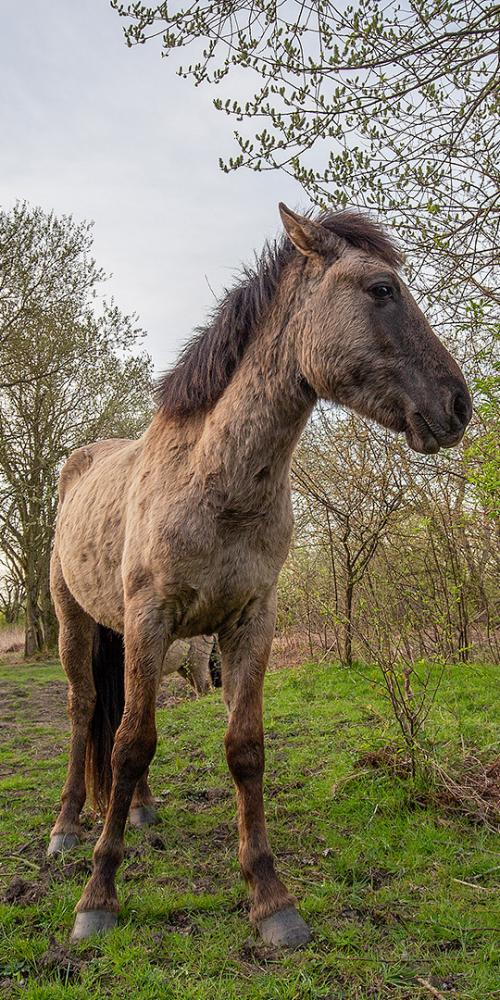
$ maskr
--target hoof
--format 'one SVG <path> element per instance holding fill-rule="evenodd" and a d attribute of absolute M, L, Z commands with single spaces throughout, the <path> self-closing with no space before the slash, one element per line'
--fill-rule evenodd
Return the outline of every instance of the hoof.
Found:
<path fill-rule="evenodd" d="M 71 937 L 72 942 L 83 940 L 95 934 L 100 934 L 105 933 L 115 928 L 117 924 L 117 914 L 106 910 L 92 910 L 77 913 Z"/>
<path fill-rule="evenodd" d="M 295 949 L 305 945 L 309 942 L 311 935 L 307 925 L 293 906 L 289 906 L 275 913 L 261 921 L 258 925 L 260 935 L 265 944 L 285 948 Z"/>
<path fill-rule="evenodd" d="M 79 838 L 77 834 L 73 833 L 58 833 L 51 836 L 51 837 L 47 851 L 47 856 L 56 856 L 72 849 L 79 843 Z"/>
<path fill-rule="evenodd" d="M 151 805 L 143 805 L 145 806 L 134 807 L 130 809 L 129 818 L 129 822 L 132 827 L 139 828 L 152 825 L 158 822 L 158 813 L 155 806 Z"/>

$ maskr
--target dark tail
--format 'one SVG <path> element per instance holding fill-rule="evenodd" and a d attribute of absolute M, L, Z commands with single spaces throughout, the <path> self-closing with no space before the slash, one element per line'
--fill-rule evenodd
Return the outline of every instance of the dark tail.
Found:
<path fill-rule="evenodd" d="M 96 625 L 92 656 L 93 677 L 97 698 L 91 725 L 86 757 L 86 780 L 87 790 L 92 796 L 95 805 L 103 814 L 106 810 L 112 785 L 111 757 L 115 734 L 122 718 L 124 707 L 124 644 L 122 635 L 101 625 Z"/>

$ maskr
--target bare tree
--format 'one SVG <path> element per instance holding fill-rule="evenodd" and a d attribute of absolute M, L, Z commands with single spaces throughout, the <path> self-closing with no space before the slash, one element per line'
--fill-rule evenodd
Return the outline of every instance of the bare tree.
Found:
<path fill-rule="evenodd" d="M 426 0 L 412 0 L 406 5 L 359 0 L 347 5 L 329 0 L 293 1 L 283 4 L 209 1 L 183 6 L 112 0 L 112 5 L 126 21 L 125 36 L 128 45 L 160 42 L 162 54 L 176 60 L 178 73 L 198 85 L 217 86 L 221 92 L 213 104 L 237 123 L 237 154 L 221 164 L 226 171 L 245 166 L 255 170 L 280 169 L 297 179 L 315 202 L 342 206 L 347 203 L 373 208 L 394 221 L 430 287 L 438 285 L 442 296 L 466 282 L 476 296 L 500 303 L 500 294 L 494 268 L 498 253 L 500 217 L 498 119 L 500 74 L 499 49 L 500 5 L 479 0 L 457 0 L 439 4 Z M 189 51 L 189 63 L 180 65 L 177 54 Z"/>
<path fill-rule="evenodd" d="M 96 308 L 94 294 L 102 275 L 90 256 L 89 228 L 24 207 L 13 212 L 18 242 L 10 248 L 17 265 L 10 272 L 11 318 L 0 361 L 0 486 L 0 547 L 11 576 L 19 582 L 25 598 L 26 655 L 53 643 L 55 626 L 48 587 L 50 550 L 56 509 L 58 471 L 68 452 L 83 443 L 103 437 L 133 435 L 143 428 L 151 407 L 151 360 L 139 350 L 141 335 L 134 318 L 122 314 L 113 303 Z M 63 260 L 69 270 L 69 285 L 62 295 L 60 281 L 51 279 L 53 268 L 60 267 Z M 26 302 L 23 296 L 24 283 L 38 291 Z M 51 257 L 53 233 L 57 233 L 55 264 Z M 68 239 L 68 254 L 64 253 L 64 233 Z M 31 268 L 38 276 L 36 282 L 30 279 Z M 4 319 L 8 311 L 4 300 Z M 38 242 L 32 240 L 35 229 Z"/>
<path fill-rule="evenodd" d="M 296 501 L 303 514 L 307 511 L 307 522 L 329 555 L 333 587 L 334 618 L 343 630 L 342 658 L 347 664 L 352 664 L 353 606 L 356 589 L 362 580 L 392 518 L 403 502 L 406 483 L 394 458 L 396 442 L 350 414 L 341 420 L 325 408 L 321 408 L 306 435 L 294 462 L 293 483 Z"/>
<path fill-rule="evenodd" d="M 43 316 L 46 322 L 50 315 L 56 316 L 59 324 L 69 324 L 75 315 L 79 315 L 105 276 L 90 254 L 92 243 L 92 226 L 88 223 L 77 224 L 68 216 L 57 217 L 25 202 L 18 202 L 11 211 L 0 210 L 0 346 L 4 346 L 16 335 L 16 331 L 28 321 L 35 324 L 37 316 Z M 0 361 L 0 383 L 5 384 L 16 378 L 16 372 Z"/>

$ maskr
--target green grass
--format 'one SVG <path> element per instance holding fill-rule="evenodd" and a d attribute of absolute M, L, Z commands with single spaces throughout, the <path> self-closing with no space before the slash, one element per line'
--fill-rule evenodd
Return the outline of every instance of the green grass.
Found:
<path fill-rule="evenodd" d="M 1 904 L 0 995 L 40 1000 L 111 997 L 144 1000 L 352 1000 L 427 997 L 431 995 L 417 980 L 424 979 L 443 995 L 479 1000 L 500 995 L 500 932 L 498 835 L 425 803 L 424 788 L 381 772 L 355 769 L 360 754 L 387 744 L 395 735 L 383 698 L 368 677 L 333 666 L 310 666 L 268 675 L 266 695 L 266 806 L 271 839 L 280 868 L 313 930 L 313 943 L 300 953 L 276 954 L 260 945 L 248 925 L 246 891 L 239 877 L 233 794 L 223 755 L 225 713 L 218 693 L 158 712 L 159 745 L 152 771 L 152 785 L 161 802 L 161 825 L 148 832 L 127 831 L 127 852 L 117 883 L 122 907 L 118 929 L 107 937 L 71 949 L 68 944 L 73 908 L 83 888 L 98 828 L 89 812 L 85 820 L 86 842 L 62 861 L 48 863 L 43 856 L 65 772 L 67 734 L 61 713 L 61 667 L 54 663 L 0 667 L 0 687 L 8 699 L 6 732 L 1 744 L 1 872 L 5 891 L 18 877 L 18 898 Z M 427 729 L 435 748 L 465 745 L 498 751 L 500 726 L 497 669 L 490 667 L 454 667 L 447 671 Z"/>

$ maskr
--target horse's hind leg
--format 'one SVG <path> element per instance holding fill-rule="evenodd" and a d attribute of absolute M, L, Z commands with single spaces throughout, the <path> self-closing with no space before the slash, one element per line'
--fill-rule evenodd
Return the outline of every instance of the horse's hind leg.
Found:
<path fill-rule="evenodd" d="M 212 636 L 198 636 L 190 641 L 188 650 L 186 666 L 182 662 L 177 671 L 190 682 L 198 694 L 206 694 L 211 688 L 211 679 L 209 665 L 210 657 L 214 641 Z M 129 822 L 132 827 L 140 828 L 155 824 L 158 820 L 158 815 L 154 799 L 148 783 L 148 771 L 136 783 L 129 814 Z M 184 643 L 176 642 L 170 648 L 167 655 L 167 667 L 171 664 L 176 666 L 176 659 L 183 659 L 182 655 Z"/>
<path fill-rule="evenodd" d="M 149 786 L 148 779 L 148 768 L 138 781 L 135 787 L 132 799 L 129 815 L 129 822 L 132 827 L 140 828 L 155 824 L 158 820 L 158 815 L 154 799 Z"/>
<path fill-rule="evenodd" d="M 80 813 L 86 798 L 85 771 L 85 760 L 89 728 L 95 705 L 95 691 L 92 672 L 92 647 L 95 623 L 75 601 L 64 582 L 57 554 L 52 559 L 51 576 L 51 586 L 59 624 L 59 643 L 60 659 L 68 678 L 68 708 L 71 724 L 71 741 L 67 777 L 62 794 L 60 812 L 51 833 L 48 854 L 55 855 L 69 849 L 78 843 L 80 832 Z"/>

